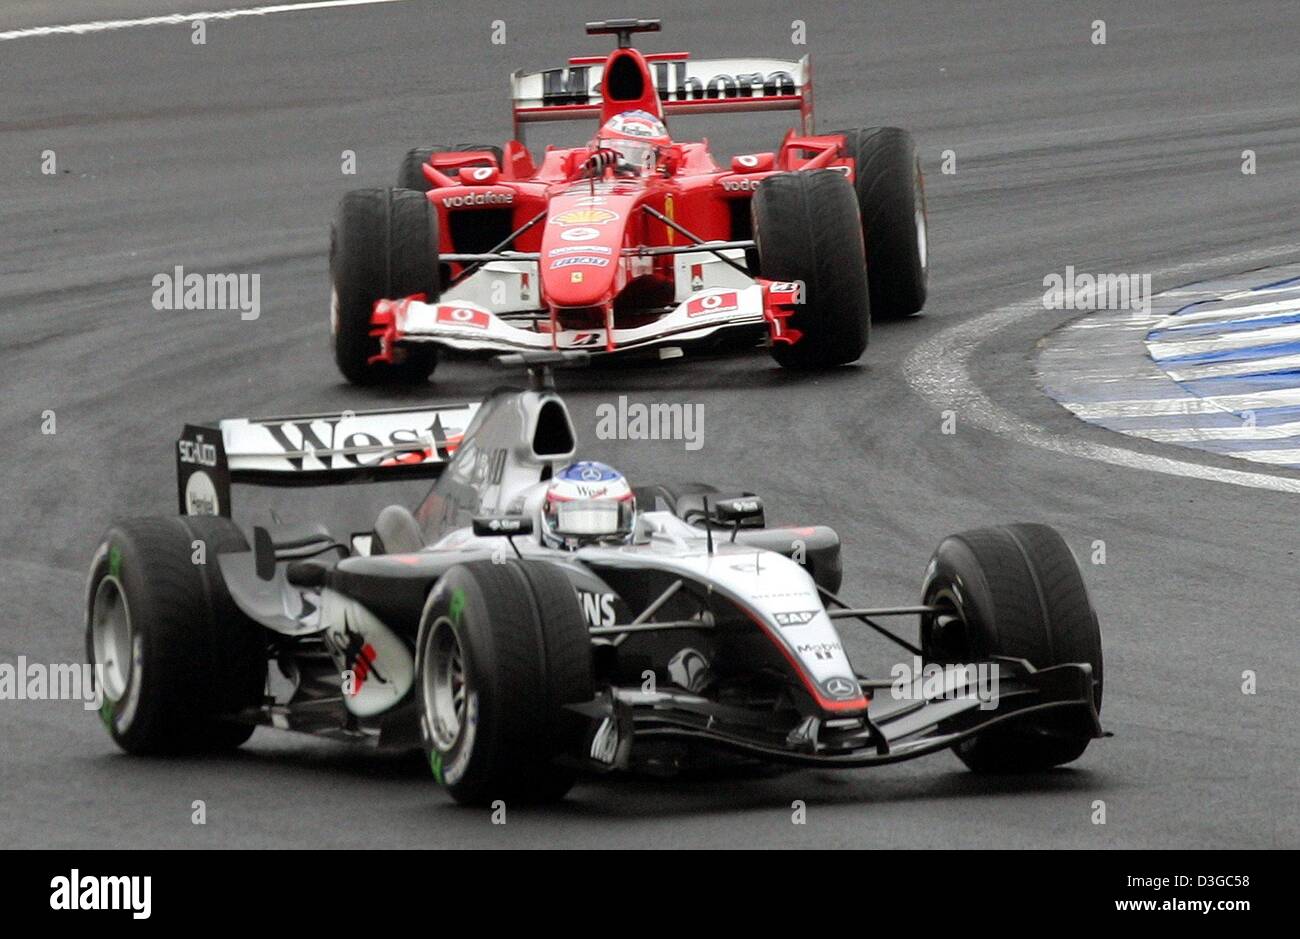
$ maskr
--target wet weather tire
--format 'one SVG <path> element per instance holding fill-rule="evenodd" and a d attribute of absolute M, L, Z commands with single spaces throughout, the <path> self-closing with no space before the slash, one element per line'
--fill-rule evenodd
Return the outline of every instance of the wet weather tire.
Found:
<path fill-rule="evenodd" d="M 802 283 L 802 301 L 785 325 L 802 334 L 794 344 L 774 342 L 770 350 L 777 363 L 788 368 L 823 368 L 853 362 L 861 356 L 869 340 L 871 318 L 861 223 L 853 189 L 841 174 L 828 170 L 779 174 L 765 179 L 753 197 L 751 208 L 761 276 L 769 280 Z"/>
<path fill-rule="evenodd" d="M 92 562 L 87 603 L 87 661 L 103 669 L 101 717 L 114 740 L 128 753 L 167 754 L 221 751 L 239 746 L 253 733 L 254 725 L 230 719 L 241 710 L 260 705 L 265 686 L 267 654 L 260 628 L 237 609 L 225 587 L 216 559 L 220 553 L 249 549 L 240 532 L 228 519 L 212 517 L 134 518 L 113 525 Z"/>
<path fill-rule="evenodd" d="M 563 706 L 591 700 L 594 693 L 590 636 L 576 594 L 563 570 L 543 562 L 510 560 L 504 563 L 476 561 L 453 567 L 440 580 L 426 603 L 420 626 L 417 661 L 417 689 L 422 737 L 432 770 L 458 803 L 484 806 L 496 800 L 536 803 L 559 800 L 576 780 L 573 770 L 556 764 L 556 758 L 576 751 L 585 721 Z"/>
<path fill-rule="evenodd" d="M 835 132 L 844 136 L 846 155 L 855 160 L 855 187 L 863 227 L 872 314 L 877 321 L 907 317 L 923 309 L 927 293 L 928 259 L 928 231 L 923 175 L 911 135 L 898 127 L 878 127 Z"/>
<path fill-rule="evenodd" d="M 945 539 L 934 554 L 923 588 L 923 603 L 944 608 L 947 612 L 922 618 L 922 646 L 926 662 L 966 664 L 996 656 L 1020 657 L 1039 669 L 1067 663 L 1088 663 L 1092 669 L 1095 707 L 1100 711 L 1103 681 L 1102 651 L 1099 624 L 1076 560 L 1058 532 L 1046 525 L 1018 524 L 965 532 Z M 1006 773 L 1041 770 L 1078 759 L 1092 738 L 1071 721 L 1063 724 L 1048 714 L 998 726 L 959 743 L 954 750 L 970 769 L 980 772 Z"/>
<path fill-rule="evenodd" d="M 437 214 L 423 193 L 402 189 L 368 189 L 349 192 L 341 199 L 331 231 L 330 256 L 331 287 L 331 332 L 337 366 L 349 381 L 357 384 L 414 383 L 427 380 L 437 363 L 437 349 L 427 344 L 400 346 L 394 353 L 399 360 L 391 364 L 369 360 L 381 351 L 379 340 L 371 335 L 371 316 L 376 299 L 398 299 L 422 292 L 432 302 L 439 294 Z"/>

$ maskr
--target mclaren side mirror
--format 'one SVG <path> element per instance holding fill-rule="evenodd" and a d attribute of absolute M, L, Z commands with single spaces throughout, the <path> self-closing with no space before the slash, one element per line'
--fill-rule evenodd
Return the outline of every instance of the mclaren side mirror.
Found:
<path fill-rule="evenodd" d="M 761 518 L 764 514 L 762 500 L 756 496 L 743 496 L 717 500 L 713 505 L 713 515 L 722 523 L 736 523 L 755 518 Z"/>
<path fill-rule="evenodd" d="M 533 531 L 533 523 L 532 518 L 526 515 L 475 516 L 472 521 L 472 529 L 475 536 L 486 537 L 497 536 L 510 537 L 529 534 Z"/>

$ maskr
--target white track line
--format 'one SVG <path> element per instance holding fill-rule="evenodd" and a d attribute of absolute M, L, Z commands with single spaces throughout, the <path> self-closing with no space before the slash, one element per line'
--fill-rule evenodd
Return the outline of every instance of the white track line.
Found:
<path fill-rule="evenodd" d="M 1103 402 L 1078 403 L 1074 402 L 1064 403 L 1067 408 L 1085 419 L 1095 419 L 1152 416 L 1194 415 L 1220 412 L 1241 413 L 1276 407 L 1300 406 L 1300 388 L 1284 388 L 1250 394 L 1222 395 L 1149 399 L 1125 399 Z"/>
<path fill-rule="evenodd" d="M 1197 443 L 1217 441 L 1261 440 L 1290 438 L 1300 435 L 1300 422 L 1289 422 L 1272 425 L 1251 426 L 1244 423 L 1240 426 L 1216 427 L 1202 427 L 1178 429 L 1144 429 L 1139 432 L 1142 437 L 1160 442 L 1171 443 Z"/>
<path fill-rule="evenodd" d="M 82 35 L 141 26 L 171 25 L 208 20 L 225 20 L 243 17 L 354 6 L 407 2 L 407 0 L 315 0 L 315 2 L 289 3 L 259 7 L 184 14 L 171 14 L 132 19 L 100 21 L 76 24 L 22 28 L 0 33 L 0 41 L 56 35 Z"/>
<path fill-rule="evenodd" d="M 1234 452 L 1230 455 L 1234 457 L 1264 463 L 1273 463 L 1281 465 L 1291 465 L 1300 463 L 1300 449 L 1291 449 L 1287 450 L 1274 450 L 1242 451 Z"/>
<path fill-rule="evenodd" d="M 993 333 L 1024 319 L 1043 314 L 1041 295 L 1029 300 L 999 308 L 966 320 L 940 332 L 919 345 L 906 359 L 903 372 L 910 386 L 939 408 L 956 410 L 960 421 L 966 421 L 1019 442 L 1066 455 L 1122 467 L 1261 489 L 1300 494 L 1300 479 L 1219 467 L 1143 453 L 1116 446 L 1098 444 L 1055 433 L 1027 421 L 1001 408 L 981 391 L 970 375 L 968 361 L 983 340 Z M 1154 277 L 1188 276 L 1205 267 L 1241 266 L 1300 254 L 1300 244 L 1254 250 L 1149 272 Z"/>
<path fill-rule="evenodd" d="M 1300 304 L 1300 296 L 1285 300 L 1254 304 L 1237 307 L 1219 307 L 1204 311 L 1171 314 L 1157 325 L 1158 329 L 1178 330 L 1204 326 L 1208 322 L 1222 320 L 1226 322 L 1246 322 L 1297 309 Z M 1292 291 L 1300 290 L 1300 288 L 1292 287 Z M 1172 325 L 1165 326 L 1165 321 Z"/>
<path fill-rule="evenodd" d="M 1162 366 L 1170 377 L 1179 382 L 1218 377 L 1233 377 L 1288 370 L 1300 370 L 1300 354 L 1296 354 L 1218 364 L 1179 366 Z"/>
<path fill-rule="evenodd" d="M 1300 338 L 1300 323 L 1224 333 L 1220 335 L 1197 339 L 1174 340 L 1160 339 L 1149 341 L 1147 345 L 1152 358 L 1158 362 L 1168 359 L 1192 354 L 1243 349 L 1266 344 L 1286 342 Z"/>

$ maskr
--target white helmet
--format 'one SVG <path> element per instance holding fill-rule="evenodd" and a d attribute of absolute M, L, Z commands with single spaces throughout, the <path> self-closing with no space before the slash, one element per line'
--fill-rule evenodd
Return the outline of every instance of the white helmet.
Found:
<path fill-rule="evenodd" d="M 613 468 L 598 462 L 582 461 L 571 464 L 558 472 L 549 483 L 541 509 L 542 537 L 547 543 L 572 549 L 587 544 L 606 542 L 625 543 L 632 533 L 636 515 L 635 497 L 625 477 Z"/>
<path fill-rule="evenodd" d="M 634 110 L 616 114 L 605 123 L 592 143 L 594 147 L 611 150 L 618 154 L 616 172 L 638 176 L 647 176 L 653 173 L 658 163 L 660 149 L 672 143 L 666 128 L 660 119 L 645 111 Z"/>

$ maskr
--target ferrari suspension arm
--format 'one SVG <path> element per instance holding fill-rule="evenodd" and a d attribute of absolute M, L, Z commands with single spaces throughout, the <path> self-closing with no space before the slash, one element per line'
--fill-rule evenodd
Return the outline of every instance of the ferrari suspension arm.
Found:
<path fill-rule="evenodd" d="M 640 207 L 650 215 L 689 239 L 696 245 L 712 253 L 725 263 L 747 277 L 751 276 L 750 271 L 722 253 L 720 247 L 707 243 L 672 219 L 649 206 L 644 204 Z"/>
<path fill-rule="evenodd" d="M 547 215 L 547 210 L 543 210 L 530 220 L 510 234 L 502 241 L 483 254 L 490 256 L 498 254 L 508 247 L 519 237 L 544 219 Z M 466 279 L 479 269 L 491 257 L 468 264 L 447 286 L 447 288 L 453 287 Z"/>
<path fill-rule="evenodd" d="M 465 263 L 478 261 L 485 262 L 501 260 L 520 260 L 537 261 L 541 257 L 540 252 L 501 251 L 493 253 L 484 252 L 476 253 L 446 253 L 439 256 L 439 260 Z"/>
<path fill-rule="evenodd" d="M 697 252 L 700 243 L 695 243 L 688 245 L 658 246 L 646 246 L 634 248 L 626 248 L 621 252 L 625 256 L 635 256 L 639 257 L 672 255 Z M 714 242 L 708 244 L 708 249 L 714 253 L 725 250 L 744 249 L 750 249 L 755 247 L 755 242 L 751 240 L 740 240 L 742 241 Z"/>
<path fill-rule="evenodd" d="M 440 260 L 464 263 L 481 261 L 485 262 L 501 260 L 512 261 L 538 261 L 541 257 L 541 252 L 507 251 L 466 253 L 462 252 L 440 254 Z M 641 246 L 622 249 L 621 255 L 628 257 L 642 257 L 661 256 L 694 253 L 700 249 L 697 243 L 686 245 L 658 246 Z M 753 249 L 755 245 L 754 240 L 739 240 L 741 241 L 713 242 L 709 244 L 709 250 L 714 251 Z"/>

